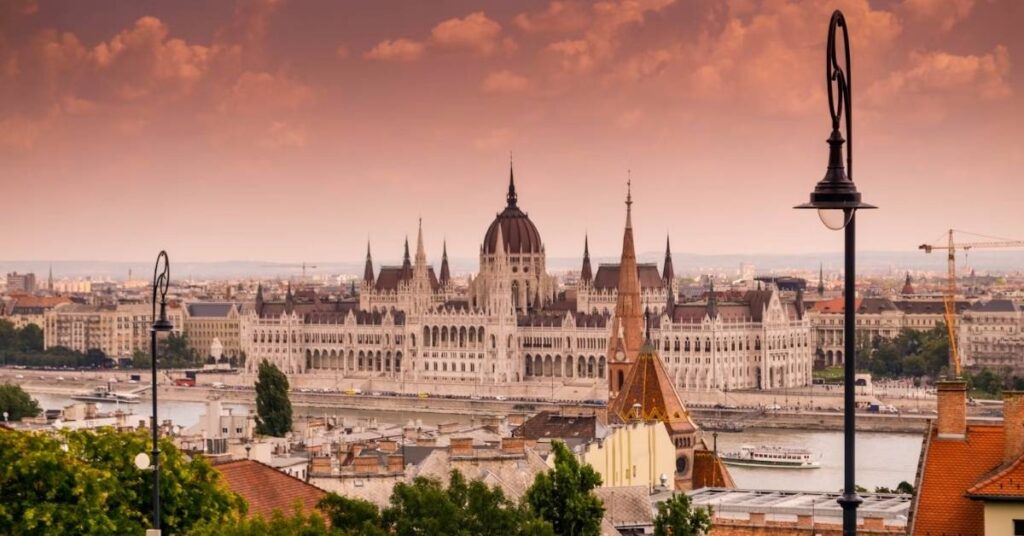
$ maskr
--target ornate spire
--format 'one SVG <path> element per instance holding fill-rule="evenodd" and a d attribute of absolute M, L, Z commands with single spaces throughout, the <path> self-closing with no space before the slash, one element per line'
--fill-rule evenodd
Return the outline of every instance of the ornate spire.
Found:
<path fill-rule="evenodd" d="M 718 317 L 717 298 L 714 288 L 714 282 L 713 277 L 710 281 L 710 288 L 708 293 L 706 311 L 707 315 L 713 320 Z"/>
<path fill-rule="evenodd" d="M 424 243 L 423 239 L 422 224 L 422 218 L 420 218 L 418 227 L 417 248 L 416 259 L 415 257 L 416 266 L 426 266 L 426 257 Z"/>
<path fill-rule="evenodd" d="M 368 240 L 367 245 L 366 258 L 364 270 L 364 275 L 363 280 L 369 284 L 373 284 L 375 280 L 370 247 L 370 243 Z"/>
<path fill-rule="evenodd" d="M 914 294 L 914 290 L 911 277 L 908 270 L 906 274 L 905 283 L 902 290 L 902 295 L 910 295 Z"/>
<path fill-rule="evenodd" d="M 588 283 L 592 281 L 593 277 L 589 253 L 588 240 L 588 236 L 585 235 L 585 242 L 583 259 L 583 263 L 580 276 L 581 280 Z"/>
<path fill-rule="evenodd" d="M 510 154 L 510 174 L 508 191 L 507 196 L 507 208 L 515 208 L 517 205 L 517 194 L 515 189 L 513 167 L 511 158 Z"/>
<path fill-rule="evenodd" d="M 286 312 L 291 313 L 294 309 L 294 297 L 292 293 L 290 281 L 287 284 L 287 288 L 285 300 L 285 308 Z"/>
<path fill-rule="evenodd" d="M 446 248 L 446 239 L 443 243 L 442 262 L 441 264 L 439 280 L 441 285 L 447 285 L 450 281 L 450 273 L 448 260 Z"/>
<path fill-rule="evenodd" d="M 403 263 L 402 267 L 404 272 L 411 274 L 412 265 L 410 257 L 408 237 L 405 238 L 404 249 Z"/>
<path fill-rule="evenodd" d="M 666 239 L 666 248 L 663 272 L 663 279 L 670 288 L 674 278 L 674 270 L 670 246 L 670 238 L 667 234 Z"/>
<path fill-rule="evenodd" d="M 258 316 L 262 315 L 262 313 L 264 302 L 264 297 L 263 293 L 262 284 L 258 282 L 257 295 L 256 293 L 255 303 L 256 311 Z"/>
<path fill-rule="evenodd" d="M 49 268 L 48 281 L 47 286 L 48 286 L 47 290 L 52 293 L 54 289 L 53 280 L 53 276 L 52 263 L 50 263 Z"/>
<path fill-rule="evenodd" d="M 817 290 L 819 296 L 823 296 L 825 290 L 823 278 L 823 264 L 819 263 L 819 280 Z"/>
<path fill-rule="evenodd" d="M 632 229 L 631 218 L 631 207 L 632 203 L 631 194 L 631 175 L 627 182 L 627 197 L 625 202 L 627 207 L 626 224 L 626 229 Z M 628 171 L 628 175 L 632 174 Z"/>
<path fill-rule="evenodd" d="M 616 309 L 612 322 L 610 340 L 608 346 L 609 353 L 616 357 L 619 351 L 623 352 L 622 361 L 633 362 L 641 349 L 643 332 L 639 282 L 633 234 L 630 215 L 632 201 L 631 192 L 627 192 L 627 214 L 619 272 Z"/>

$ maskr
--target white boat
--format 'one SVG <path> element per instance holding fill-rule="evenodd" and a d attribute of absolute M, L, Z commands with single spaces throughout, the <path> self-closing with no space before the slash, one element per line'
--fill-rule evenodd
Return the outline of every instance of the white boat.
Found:
<path fill-rule="evenodd" d="M 111 390 L 109 386 L 98 386 L 91 391 L 87 391 L 75 394 L 70 397 L 75 400 L 95 402 L 122 403 L 136 403 L 140 400 L 138 395 L 126 393 L 118 393 Z"/>
<path fill-rule="evenodd" d="M 738 451 L 724 452 L 719 455 L 725 464 L 741 466 L 801 469 L 812 469 L 820 467 L 820 463 L 816 460 L 813 452 L 807 449 L 763 445 L 758 447 L 743 445 Z"/>

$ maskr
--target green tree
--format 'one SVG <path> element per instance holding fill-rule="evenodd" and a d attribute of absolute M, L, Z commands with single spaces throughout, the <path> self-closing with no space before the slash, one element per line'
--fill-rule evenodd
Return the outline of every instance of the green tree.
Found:
<path fill-rule="evenodd" d="M 550 524 L 537 518 L 528 508 L 518 506 L 506 498 L 500 488 L 491 488 L 480 480 L 468 481 L 456 470 L 450 473 L 450 482 L 447 488 L 435 479 L 418 477 L 410 484 L 400 483 L 395 485 L 390 501 L 390 506 L 382 512 L 379 526 L 399 536 L 414 535 L 444 535 L 469 536 L 498 534 L 512 536 L 550 536 L 554 534 Z"/>
<path fill-rule="evenodd" d="M 901 481 L 897 486 L 895 490 L 896 493 L 907 494 L 914 494 L 915 490 L 913 485 L 906 481 Z"/>
<path fill-rule="evenodd" d="M 27 324 L 18 331 L 18 345 L 22 351 L 29 352 L 42 352 L 44 346 L 43 333 L 42 329 L 38 326 L 34 324 Z"/>
<path fill-rule="evenodd" d="M 94 431 L 67 431 L 56 434 L 9 432 L 0 434 L 0 489 L 4 490 L 5 501 L 0 501 L 0 534 L 141 534 L 150 526 L 152 473 L 138 470 L 133 463 L 136 454 L 151 450 L 146 432 L 119 432 L 108 429 Z M 236 520 L 245 509 L 245 501 L 221 486 L 218 473 L 201 457 L 188 459 L 167 439 L 160 443 L 161 523 L 167 533 L 185 533 L 199 522 L 224 523 Z"/>
<path fill-rule="evenodd" d="M 151 369 L 151 357 L 148 351 L 137 349 L 133 351 L 132 358 L 132 368 L 137 369 Z"/>
<path fill-rule="evenodd" d="M 256 429 L 257 434 L 282 437 L 292 429 L 292 407 L 288 396 L 289 386 L 287 377 L 274 364 L 264 360 L 260 365 L 258 371 L 258 378 L 255 386 L 257 410 Z"/>
<path fill-rule="evenodd" d="M 209 521 L 200 523 L 188 532 L 188 536 L 329 536 L 337 534 L 349 534 L 347 532 L 328 528 L 322 516 L 315 512 L 304 513 L 299 505 L 289 517 L 276 509 L 269 520 L 259 516 L 234 520 L 228 523 L 221 523 Z M 352 534 L 362 534 L 353 532 Z"/>
<path fill-rule="evenodd" d="M 7 413 L 7 419 L 11 421 L 18 421 L 26 417 L 35 417 L 41 413 L 41 409 L 37 401 L 34 399 L 18 385 L 12 384 L 0 384 L 0 419 L 3 413 Z"/>
<path fill-rule="evenodd" d="M 317 507 L 324 512 L 335 530 L 347 535 L 373 535 L 386 533 L 380 526 L 382 522 L 380 512 L 377 506 L 365 500 L 340 496 L 334 493 L 330 493 L 319 502 Z"/>
<path fill-rule="evenodd" d="M 537 516 L 550 522 L 556 534 L 571 536 L 597 536 L 600 532 L 600 526 L 605 510 L 601 500 L 593 494 L 592 490 L 601 485 L 601 477 L 589 464 L 582 464 L 563 442 L 555 441 L 553 447 L 555 467 L 548 471 L 537 475 L 532 486 L 527 491 L 525 497 L 526 502 Z"/>
<path fill-rule="evenodd" d="M 712 524 L 710 508 L 693 508 L 689 497 L 685 493 L 674 494 L 670 499 L 658 504 L 658 512 L 655 518 L 654 536 L 702 536 L 710 530 Z"/>

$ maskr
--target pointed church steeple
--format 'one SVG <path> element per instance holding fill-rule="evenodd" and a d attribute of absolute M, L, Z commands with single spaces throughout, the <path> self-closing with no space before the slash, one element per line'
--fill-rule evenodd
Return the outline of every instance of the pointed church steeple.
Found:
<path fill-rule="evenodd" d="M 908 270 L 906 274 L 905 283 L 902 289 L 901 294 L 906 295 L 914 295 L 914 290 L 911 277 Z"/>
<path fill-rule="evenodd" d="M 366 259 L 365 263 L 363 280 L 368 284 L 372 285 L 375 280 L 370 247 L 370 243 L 368 240 L 367 245 Z"/>
<path fill-rule="evenodd" d="M 450 282 L 450 272 L 445 240 L 443 243 L 442 260 L 439 279 L 441 285 L 448 285 Z"/>
<path fill-rule="evenodd" d="M 625 380 L 625 375 L 639 353 L 642 345 L 643 329 L 642 311 L 640 297 L 640 287 L 631 219 L 631 181 L 627 181 L 627 210 L 620 264 L 615 313 L 612 319 L 608 351 L 612 361 L 610 367 L 610 392 L 617 393 Z"/>
<path fill-rule="evenodd" d="M 588 238 L 585 234 L 585 241 L 583 259 L 583 263 L 580 277 L 581 281 L 588 283 L 592 282 L 593 276 L 589 252 Z"/>
<path fill-rule="evenodd" d="M 675 277 L 670 245 L 670 238 L 667 234 L 666 239 L 666 248 L 663 271 L 662 277 L 666 284 L 671 284 Z"/>
<path fill-rule="evenodd" d="M 819 296 L 823 296 L 825 290 L 823 278 L 823 264 L 819 263 L 819 280 L 817 290 Z"/>
<path fill-rule="evenodd" d="M 54 288 L 53 276 L 52 263 L 50 263 L 49 268 L 47 288 L 47 290 L 51 293 L 53 292 Z"/>

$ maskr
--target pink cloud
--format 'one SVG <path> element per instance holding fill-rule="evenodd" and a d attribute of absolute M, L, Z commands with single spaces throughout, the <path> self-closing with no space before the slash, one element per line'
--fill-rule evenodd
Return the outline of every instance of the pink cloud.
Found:
<path fill-rule="evenodd" d="M 367 59 L 383 61 L 400 61 L 405 62 L 414 61 L 420 58 L 424 54 L 425 47 L 422 43 L 408 39 L 402 38 L 391 40 L 384 40 L 362 55 Z"/>
<path fill-rule="evenodd" d="M 519 93 L 530 89 L 530 82 L 527 77 L 514 73 L 508 70 L 500 70 L 489 74 L 482 82 L 481 87 L 485 92 L 492 93 Z"/>
<path fill-rule="evenodd" d="M 921 24 L 934 23 L 939 25 L 941 29 L 948 31 L 960 21 L 969 16 L 975 4 L 975 0 L 904 0 L 901 9 L 909 18 L 914 19 L 916 23 Z"/>
<path fill-rule="evenodd" d="M 590 71 L 599 64 L 608 60 L 614 56 L 620 44 L 620 34 L 625 28 L 643 24 L 648 13 L 660 11 L 673 4 L 676 0 L 632 0 L 623 2 L 603 1 L 595 3 L 592 8 L 592 18 L 584 33 L 580 38 L 563 40 L 549 44 L 547 50 L 560 56 L 560 64 L 566 70 L 577 73 Z"/>
<path fill-rule="evenodd" d="M 443 21 L 435 26 L 431 32 L 431 38 L 438 46 L 470 50 L 481 55 L 490 55 L 498 49 L 501 30 L 501 25 L 488 17 L 481 11 L 472 13 L 462 18 L 454 18 Z"/>
<path fill-rule="evenodd" d="M 930 52 L 912 52 L 908 66 L 904 69 L 894 72 L 870 88 L 867 94 L 867 101 L 877 107 L 903 106 L 908 101 L 924 97 L 930 100 L 939 98 L 952 99 L 961 98 L 973 100 L 979 97 L 988 100 L 1007 98 L 1013 93 L 1009 78 L 1010 63 L 1009 52 L 1005 46 L 998 45 L 991 52 L 980 55 L 957 55 L 942 51 Z"/>
<path fill-rule="evenodd" d="M 117 93 L 126 98 L 133 99 L 151 95 L 155 92 L 167 92 L 188 93 L 207 72 L 213 51 L 209 46 L 191 45 L 178 38 L 168 38 L 169 31 L 166 25 L 157 18 L 148 16 L 138 19 L 132 27 L 121 32 L 108 42 L 101 43 L 91 50 L 89 58 L 96 67 L 105 73 L 103 78 L 115 85 Z"/>
<path fill-rule="evenodd" d="M 516 27 L 525 32 L 532 33 L 548 32 L 553 33 L 569 33 L 583 31 L 590 22 L 590 16 L 583 2 L 575 1 L 556 1 L 551 2 L 545 10 L 534 14 L 526 13 L 520 13 L 512 20 Z"/>

